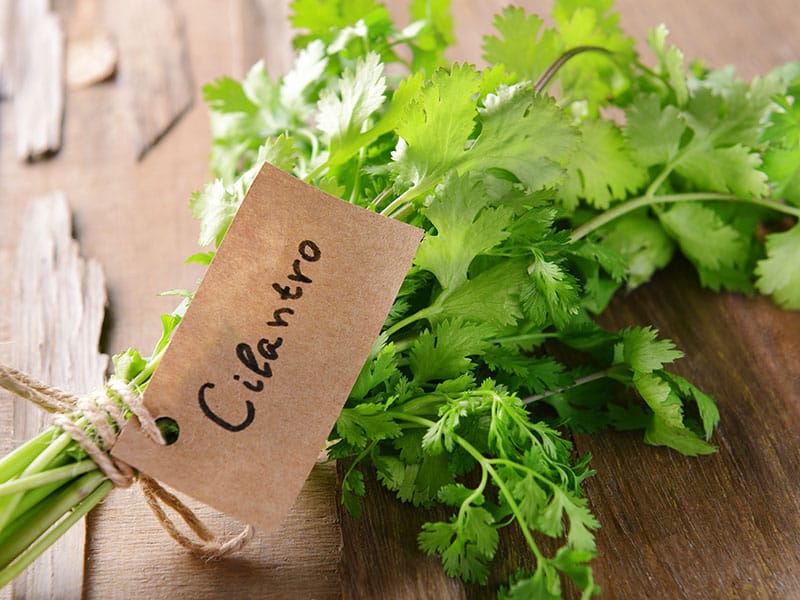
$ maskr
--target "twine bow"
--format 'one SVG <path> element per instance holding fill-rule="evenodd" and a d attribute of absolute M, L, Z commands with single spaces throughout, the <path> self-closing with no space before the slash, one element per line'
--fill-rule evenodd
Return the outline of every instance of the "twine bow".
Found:
<path fill-rule="evenodd" d="M 153 479 L 136 471 L 125 462 L 112 456 L 110 452 L 125 421 L 125 410 L 136 416 L 142 429 L 151 440 L 161 445 L 166 444 L 155 420 L 143 404 L 141 395 L 126 382 L 114 377 L 110 378 L 101 392 L 78 396 L 46 384 L 0 361 L 0 386 L 55 415 L 52 422 L 77 442 L 116 487 L 126 488 L 138 479 L 144 498 L 160 524 L 177 543 L 194 554 L 206 559 L 220 558 L 242 548 L 253 537 L 253 528 L 248 525 L 237 535 L 227 540 L 222 540 L 212 533 L 202 521 L 188 506 Z M 179 530 L 175 523 L 165 512 L 164 506 L 171 508 L 186 524 L 200 541 L 191 538 Z M 86 423 L 94 429 L 96 437 L 86 433 Z M 110 397 L 112 392 L 117 398 Z"/>

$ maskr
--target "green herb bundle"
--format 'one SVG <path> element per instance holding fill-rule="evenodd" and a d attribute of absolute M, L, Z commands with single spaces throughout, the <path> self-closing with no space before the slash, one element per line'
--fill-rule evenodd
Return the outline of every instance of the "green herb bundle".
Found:
<path fill-rule="evenodd" d="M 211 164 L 218 178 L 191 199 L 202 245 L 219 244 L 261 164 L 267 161 L 349 202 L 426 229 L 426 235 L 392 309 L 330 437 L 329 457 L 349 461 L 341 499 L 356 516 L 365 491 L 363 468 L 375 469 L 379 481 L 406 503 L 452 506 L 450 520 L 425 524 L 418 537 L 421 550 L 441 556 L 446 572 L 471 582 L 485 583 L 502 528 L 519 527 L 534 557 L 500 593 L 507 598 L 558 598 L 567 578 L 587 597 L 597 592 L 589 563 L 596 554 L 594 532 L 599 525 L 582 494 L 582 482 L 592 474 L 588 457 L 575 456 L 567 431 L 642 430 L 644 441 L 690 455 L 709 454 L 718 412 L 711 397 L 666 368 L 682 354 L 651 327 L 606 331 L 593 321 L 619 290 L 643 285 L 679 251 L 695 266 L 702 286 L 769 295 L 783 308 L 800 309 L 800 143 L 800 63 L 789 64 L 751 82 L 739 80 L 731 69 L 711 70 L 699 63 L 685 66 L 682 53 L 668 43 L 664 26 L 652 30 L 646 39 L 658 63 L 643 66 L 609 1 L 555 1 L 551 23 L 512 6 L 495 17 L 495 34 L 484 39 L 486 68 L 446 63 L 443 52 L 452 41 L 452 23 L 447 0 L 412 0 L 410 26 L 397 29 L 385 7 L 373 0 L 296 0 L 292 6 L 298 53 L 293 70 L 274 80 L 259 62 L 241 82 L 225 77 L 203 88 L 213 116 Z M 117 361 L 118 375 L 130 380 L 153 365 L 131 350 Z M 539 549 L 542 536 L 564 539 L 552 556 Z M 207 265 L 214 256 L 211 250 L 190 258 Z M 556 358 L 566 351 L 580 362 L 567 364 Z M 164 340 L 180 318 L 172 316 Z"/>

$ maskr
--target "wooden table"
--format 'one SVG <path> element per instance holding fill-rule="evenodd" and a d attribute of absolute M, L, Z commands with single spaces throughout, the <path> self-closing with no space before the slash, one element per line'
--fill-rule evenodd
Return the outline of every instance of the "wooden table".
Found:
<path fill-rule="evenodd" d="M 171 311 L 176 300 L 157 296 L 161 290 L 193 287 L 200 270 L 181 263 L 196 250 L 197 227 L 186 206 L 190 194 L 208 181 L 207 159 L 210 143 L 206 109 L 199 96 L 200 85 L 226 73 L 240 77 L 252 62 L 263 57 L 274 74 L 285 70 L 290 58 L 286 3 L 281 0 L 183 0 L 173 3 L 150 0 L 136 10 L 123 0 L 62 0 L 54 4 L 69 44 L 89 32 L 107 32 L 117 37 L 120 52 L 118 78 L 98 85 L 66 91 L 62 149 L 47 159 L 27 164 L 17 158 L 11 101 L 0 104 L 0 290 L 0 359 L 40 342 L 16 335 L 11 282 L 25 274 L 12 266 L 26 210 L 34 198 L 60 189 L 68 200 L 81 253 L 103 265 L 108 293 L 108 310 L 101 348 L 110 355 L 131 346 L 148 350 L 159 336 L 159 313 Z M 690 269 L 679 261 L 642 290 L 616 299 L 602 321 L 611 326 L 654 324 L 689 356 L 676 369 L 716 397 L 723 417 L 714 441 L 721 449 L 715 456 L 691 459 L 640 443 L 640 436 L 613 433 L 575 437 L 579 452 L 591 452 L 598 475 L 587 482 L 588 497 L 603 526 L 598 535 L 600 557 L 594 562 L 595 574 L 607 598 L 800 598 L 800 314 L 781 312 L 767 300 L 701 291 Z M 398 505 L 372 483 L 363 520 L 355 521 L 337 509 L 337 467 L 322 463 L 315 468 L 281 532 L 257 539 L 235 559 L 205 565 L 187 555 L 156 525 L 136 490 L 116 490 L 89 519 L 83 591 L 86 598 L 264 598 L 479 598 L 491 592 L 443 577 L 437 560 L 422 557 L 414 547 L 419 512 Z M 755 3 L 744 0 L 626 0 L 620 3 L 623 25 L 641 41 L 648 27 L 667 22 L 674 41 L 691 59 L 702 56 L 713 66 L 734 63 L 745 78 L 800 56 L 800 12 L 791 0 Z M 144 120 L 157 119 L 157 110 L 179 111 L 179 92 L 136 94 L 126 64 L 148 69 L 143 52 L 161 53 L 190 90 L 191 108 L 145 153 L 148 123 L 132 120 L 133 106 L 146 107 Z M 491 15 L 506 3 L 493 0 L 453 0 L 459 42 L 449 56 L 479 62 L 481 35 L 491 30 Z M 11 448 L 10 402 L 5 394 L 0 405 L 0 451 Z M 165 26 L 177 36 L 162 45 L 151 32 L 131 30 L 137 18 L 150 27 Z M 507 565 L 526 560 L 517 540 L 506 539 L 501 553 Z M 201 507 L 213 526 L 233 532 L 238 524 Z M 546 3 L 527 1 L 523 5 L 543 12 Z M 493 586 L 507 575 L 503 566 L 493 576 Z M 402 2 L 392 2 L 393 12 L 403 15 Z M 0 17 L 13 2 L 5 0 Z"/>

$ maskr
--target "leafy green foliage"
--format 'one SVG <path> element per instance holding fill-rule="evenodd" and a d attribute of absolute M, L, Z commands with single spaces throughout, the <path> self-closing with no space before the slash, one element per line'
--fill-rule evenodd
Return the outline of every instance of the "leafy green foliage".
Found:
<path fill-rule="evenodd" d="M 633 60 L 634 41 L 619 28 L 619 15 L 612 8 L 612 2 L 605 0 L 578 3 L 570 0 L 556 1 L 553 8 L 554 28 L 543 28 L 544 20 L 537 15 L 526 15 L 522 8 L 508 7 L 495 18 L 494 24 L 500 36 L 487 36 L 484 40 L 485 59 L 489 62 L 503 64 L 521 79 L 537 81 L 564 52 L 581 47 L 602 48 L 609 53 L 584 53 L 572 63 L 563 66 L 557 82 L 565 103 L 574 103 L 573 110 L 585 110 L 596 116 L 598 107 L 607 104 L 616 96 L 624 92 L 628 85 L 629 78 L 627 61 Z M 616 61 L 609 52 L 619 57 Z"/>
<path fill-rule="evenodd" d="M 645 184 L 647 175 L 645 169 L 634 161 L 618 129 L 613 123 L 605 121 L 588 120 L 582 129 L 582 136 L 580 145 L 569 164 L 566 179 L 559 193 L 560 198 L 569 208 L 574 209 L 581 198 L 596 208 L 607 209 L 614 200 L 622 200 Z"/>
<path fill-rule="evenodd" d="M 737 78 L 733 69 L 685 68 L 682 51 L 668 44 L 666 27 L 655 27 L 646 38 L 657 64 L 642 66 L 610 0 L 555 0 L 550 20 L 511 7 L 494 19 L 497 34 L 483 39 L 487 68 L 445 63 L 444 50 L 454 39 L 449 0 L 410 0 L 411 24 L 399 30 L 379 0 L 294 0 L 291 6 L 298 53 L 292 70 L 274 80 L 259 61 L 240 82 L 225 76 L 202 89 L 211 110 L 213 182 L 192 197 L 189 205 L 200 224 L 200 245 L 218 244 L 265 161 L 356 205 L 423 227 L 427 235 L 331 434 L 328 456 L 350 462 L 342 483 L 342 503 L 357 516 L 366 488 L 363 466 L 370 463 L 379 481 L 402 501 L 423 507 L 438 503 L 453 510 L 450 518 L 424 524 L 417 540 L 423 552 L 440 555 L 448 574 L 485 584 L 504 527 L 519 527 L 534 560 L 499 592 L 501 598 L 560 598 L 569 580 L 585 599 L 599 592 L 589 564 L 597 552 L 594 533 L 599 526 L 582 491 L 590 457 L 576 457 L 563 429 L 588 432 L 606 428 L 643 431 L 644 441 L 690 455 L 710 454 L 719 414 L 713 399 L 687 380 L 665 369 L 683 354 L 648 326 L 605 332 L 590 316 L 603 311 L 619 288 L 643 285 L 680 250 L 695 266 L 703 286 L 768 293 L 784 308 L 800 308 L 800 63 L 790 63 L 748 83 Z M 132 349 L 114 357 L 114 374 L 142 391 L 160 360 L 194 293 L 174 290 L 185 298 L 174 313 L 162 317 L 162 334 L 149 358 Z M 69 442 L 55 459 L 36 460 L 59 436 L 54 428 L 31 441 L 4 467 L 0 482 L 85 458 L 85 452 Z M 37 522 L 28 512 L 7 527 L 24 494 L 8 494 L 0 505 L 0 539 Z M 96 468 L 61 488 L 96 490 L 74 502 L 97 504 L 110 486 Z M 582 353 L 583 364 L 571 368 L 549 353 L 559 343 Z M 539 547 L 541 537 L 560 538 L 560 547 L 550 556 Z M 209 265 L 214 250 L 194 254 L 188 261 Z M 62 501 L 48 497 L 34 508 L 43 514 Z M 0 571 L 8 582 L 20 562 Z M 41 487 L 27 492 L 41 500 Z"/>
<path fill-rule="evenodd" d="M 500 37 L 488 36 L 484 38 L 484 57 L 489 63 L 505 65 L 510 71 L 515 72 L 520 78 L 535 81 L 545 72 L 564 50 L 562 41 L 555 30 L 543 28 L 544 20 L 536 14 L 527 14 L 522 7 L 508 6 L 494 18 L 494 26 Z"/>
<path fill-rule="evenodd" d="M 603 245 L 619 253 L 625 262 L 626 280 L 629 288 L 634 288 L 650 280 L 653 274 L 671 261 L 674 251 L 674 243 L 655 219 L 641 214 L 630 214 L 611 223 L 598 233 Z"/>
<path fill-rule="evenodd" d="M 258 63 L 241 82 L 224 77 L 203 90 L 212 110 L 212 167 L 219 178 L 191 199 L 204 244 L 219 243 L 258 170 L 266 160 L 354 204 L 425 228 L 425 236 L 409 273 L 331 435 L 329 456 L 352 461 L 342 484 L 342 502 L 356 515 L 365 489 L 363 468 L 371 464 L 379 481 L 403 502 L 451 507 L 450 519 L 424 524 L 418 540 L 423 551 L 440 555 L 448 574 L 485 583 L 504 526 L 519 526 L 535 559 L 529 571 L 519 573 L 500 594 L 508 598 L 559 598 L 568 580 L 587 598 L 598 591 L 589 564 L 596 553 L 594 533 L 598 526 L 580 486 L 592 474 L 586 458 L 576 458 L 562 430 L 641 429 L 645 441 L 691 455 L 714 452 L 711 440 L 719 415 L 711 396 L 666 369 L 683 354 L 649 326 L 605 332 L 590 316 L 603 311 L 619 288 L 643 285 L 679 251 L 693 263 L 703 286 L 769 293 L 783 306 L 800 309 L 800 228 L 792 223 L 800 213 L 800 64 L 786 66 L 748 84 L 729 70 L 686 69 L 682 52 L 668 43 L 666 27 L 654 28 L 646 38 L 657 64 L 642 66 L 610 0 L 556 0 L 549 20 L 510 6 L 494 19 L 497 33 L 483 39 L 488 68 L 444 63 L 444 50 L 454 39 L 448 0 L 412 0 L 408 27 L 396 29 L 385 6 L 374 0 L 295 0 L 292 5 L 298 55 L 292 71 L 274 81 Z M 585 353 L 583 365 L 569 367 L 548 353 L 556 343 Z M 758 235 L 760 222 L 777 214 L 789 220 L 772 225 L 765 243 Z M 537 542 L 542 536 L 563 540 L 553 556 L 544 555 Z M 134 352 L 118 359 L 121 372 L 135 368 L 142 360 Z M 606 117 L 613 105 L 622 122 Z M 197 257 L 207 264 L 212 252 Z"/>
<path fill-rule="evenodd" d="M 447 183 L 423 212 L 436 230 L 436 235 L 427 235 L 420 246 L 415 259 L 416 265 L 433 273 L 444 289 L 454 288 L 467 280 L 468 270 L 475 257 L 503 241 L 509 234 L 507 229 L 513 219 L 513 212 L 505 207 L 487 207 L 483 197 L 487 193 L 482 182 L 465 177 L 455 178 Z"/>
<path fill-rule="evenodd" d="M 759 262 L 756 270 L 759 277 L 757 284 L 759 290 L 764 293 L 773 295 L 776 301 L 786 308 L 798 310 L 800 306 L 800 254 L 800 226 L 796 225 L 791 230 L 781 233 L 775 233 L 768 236 L 766 242 L 767 258 Z"/>

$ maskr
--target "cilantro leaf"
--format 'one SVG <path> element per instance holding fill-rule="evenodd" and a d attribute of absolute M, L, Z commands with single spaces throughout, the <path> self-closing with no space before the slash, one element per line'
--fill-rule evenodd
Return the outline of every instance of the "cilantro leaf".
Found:
<path fill-rule="evenodd" d="M 624 131 L 632 155 L 637 162 L 645 167 L 669 163 L 677 157 L 681 144 L 681 139 L 686 129 L 686 124 L 680 109 L 669 103 L 662 108 L 659 97 L 655 94 L 645 94 L 637 97 L 627 110 Z"/>
<path fill-rule="evenodd" d="M 544 325 L 550 320 L 558 327 L 562 327 L 574 316 L 578 314 L 580 306 L 580 289 L 577 280 L 561 265 L 554 261 L 548 259 L 544 254 L 537 252 L 534 261 L 530 266 L 528 270 L 533 284 L 529 286 L 522 296 L 522 303 L 526 314 L 535 324 Z"/>
<path fill-rule="evenodd" d="M 671 424 L 660 415 L 654 414 L 646 430 L 644 439 L 646 443 L 658 446 L 666 446 L 678 451 L 687 456 L 692 456 L 710 454 L 715 452 L 716 448 L 700 438 L 695 434 L 685 427 L 675 426 Z"/>
<path fill-rule="evenodd" d="M 281 106 L 293 111 L 302 111 L 307 107 L 309 100 L 307 93 L 308 89 L 318 82 L 325 71 L 329 61 L 324 44 L 320 40 L 316 40 L 298 53 L 291 70 L 284 77 L 280 86 L 279 95 Z"/>
<path fill-rule="evenodd" d="M 690 143 L 682 161 L 676 167 L 676 171 L 703 189 L 720 192 L 729 192 L 744 197 L 759 197 L 766 196 L 768 192 L 767 177 L 759 168 L 762 162 L 759 156 L 748 148 L 740 144 L 719 148 L 713 148 L 699 141 Z"/>
<path fill-rule="evenodd" d="M 199 243 L 203 247 L 214 242 L 219 245 L 243 198 L 233 190 L 227 188 L 221 179 L 216 179 L 213 183 L 207 184 L 202 192 L 195 192 L 191 197 L 190 205 L 194 218 L 201 221 Z"/>
<path fill-rule="evenodd" d="M 341 481 L 341 501 L 348 513 L 357 518 L 361 515 L 362 511 L 360 500 L 366 493 L 366 488 L 362 471 L 354 468 L 348 471 L 347 476 Z"/>
<path fill-rule="evenodd" d="M 412 184 L 415 196 L 421 194 L 448 172 L 455 169 L 459 172 L 503 170 L 533 190 L 555 184 L 563 179 L 563 165 L 577 144 L 577 134 L 570 126 L 566 116 L 558 109 L 552 100 L 533 96 L 527 86 L 501 87 L 496 93 L 487 95 L 483 107 L 476 109 L 472 96 L 479 91 L 479 78 L 471 66 L 455 66 L 449 73 L 438 71 L 422 90 L 420 98 L 413 104 L 407 118 L 397 129 L 401 139 L 393 155 L 395 168 L 399 176 Z M 478 137 L 470 141 L 475 125 L 476 113 L 480 113 L 480 131 Z"/>
<path fill-rule="evenodd" d="M 581 128 L 581 141 L 578 151 L 574 153 L 567 167 L 567 176 L 564 183 L 559 190 L 559 198 L 570 211 L 577 207 L 580 197 L 599 209 L 608 208 L 613 200 L 623 200 L 630 192 L 634 192 L 645 184 L 647 175 L 645 169 L 636 162 L 629 151 L 618 128 L 611 122 L 591 119 L 585 122 Z"/>
<path fill-rule="evenodd" d="M 757 263 L 756 272 L 758 277 L 756 285 L 762 293 L 772 295 L 778 304 L 788 309 L 800 310 L 800 253 L 800 225 L 796 225 L 788 231 L 768 235 L 766 239 L 767 257 Z"/>
<path fill-rule="evenodd" d="M 532 191 L 561 182 L 564 176 L 564 165 L 578 144 L 578 134 L 570 125 L 565 114 L 556 105 L 552 99 L 540 96 L 532 96 L 529 86 L 500 87 L 497 93 L 488 95 L 480 111 L 481 133 L 464 157 L 464 163 L 458 168 L 482 171 L 501 169 L 509 172 Z"/>
<path fill-rule="evenodd" d="M 687 103 L 689 96 L 689 90 L 686 75 L 683 68 L 684 56 L 682 52 L 674 46 L 667 47 L 666 42 L 668 30 L 663 24 L 649 31 L 647 35 L 647 42 L 657 59 L 659 64 L 658 70 L 665 78 L 675 98 L 676 106 L 683 106 Z"/>
<path fill-rule="evenodd" d="M 456 65 L 449 71 L 438 69 L 410 105 L 405 118 L 397 128 L 400 141 L 394 154 L 394 168 L 400 177 L 422 187 L 451 170 L 462 160 L 467 141 L 474 129 L 477 112 L 473 97 L 479 91 L 478 76 L 471 65 Z"/>
<path fill-rule="evenodd" d="M 526 284 L 526 272 L 524 260 L 508 260 L 500 263 L 474 276 L 448 293 L 440 294 L 431 306 L 433 316 L 448 315 L 497 327 L 515 324 L 521 317 L 520 295 Z"/>
<path fill-rule="evenodd" d="M 512 210 L 501 207 L 487 208 L 483 198 L 485 191 L 480 181 L 466 177 L 453 177 L 437 194 L 433 201 L 422 212 L 436 228 L 436 235 L 427 235 L 419 247 L 415 259 L 416 265 L 435 274 L 444 289 L 456 287 L 466 281 L 469 266 L 477 255 L 495 246 L 510 235 L 505 228 L 511 224 Z"/>
<path fill-rule="evenodd" d="M 417 72 L 421 71 L 430 72 L 444 63 L 444 50 L 454 43 L 453 18 L 450 9 L 450 0 L 412 0 L 409 9 L 411 19 L 424 25 L 415 36 L 411 45 L 412 53 L 412 70 Z"/>
<path fill-rule="evenodd" d="M 420 333 L 409 351 L 409 362 L 416 383 L 422 383 L 436 379 L 448 379 L 459 375 L 474 368 L 475 364 L 470 360 L 470 356 L 480 354 L 487 345 L 485 340 L 487 333 L 486 327 L 455 318 L 442 321 L 431 328 Z"/>
<path fill-rule="evenodd" d="M 645 441 L 650 444 L 668 446 L 687 455 L 709 454 L 715 452 L 716 448 L 710 444 L 700 435 L 687 426 L 684 421 L 684 400 L 690 399 L 698 403 L 703 418 L 706 437 L 718 418 L 715 407 L 708 397 L 694 388 L 683 385 L 682 381 L 669 374 L 656 372 L 648 374 L 635 374 L 633 380 L 635 387 L 653 413 L 645 431 Z"/>
<path fill-rule="evenodd" d="M 613 2 L 606 0 L 579 1 L 575 0 L 559 0 L 554 3 L 553 17 L 561 34 L 566 49 L 588 46 L 602 48 L 611 54 L 584 53 L 562 67 L 559 77 L 559 86 L 563 96 L 573 102 L 578 101 L 586 103 L 590 115 L 596 116 L 599 108 L 627 90 L 630 84 L 629 66 L 635 59 L 634 49 L 635 41 L 621 29 L 619 13 L 613 9 Z"/>
<path fill-rule="evenodd" d="M 671 363 L 682 357 L 683 353 L 676 349 L 671 340 L 656 340 L 658 331 L 650 327 L 635 327 L 623 330 L 621 334 L 621 341 L 614 350 L 618 357 L 614 362 L 623 362 L 631 367 L 634 372 L 644 374 L 650 373 L 661 368 L 665 364 Z"/>
<path fill-rule="evenodd" d="M 747 264 L 750 254 L 750 235 L 745 235 L 735 227 L 735 223 L 726 223 L 723 219 L 712 207 L 694 203 L 675 204 L 667 210 L 658 211 L 659 218 L 666 230 L 679 244 L 684 254 L 699 266 L 713 271 L 726 267 L 742 267 Z"/>
<path fill-rule="evenodd" d="M 598 235 L 602 243 L 618 252 L 626 260 L 627 287 L 632 289 L 650 280 L 655 271 L 664 267 L 671 261 L 674 251 L 674 244 L 659 223 L 643 215 L 637 214 L 632 214 L 616 220 L 601 230 Z"/>
<path fill-rule="evenodd" d="M 672 384 L 678 388 L 682 397 L 686 400 L 692 399 L 695 403 L 701 420 L 706 441 L 711 438 L 714 428 L 718 424 L 720 417 L 719 411 L 712 397 L 704 393 L 695 386 L 682 377 L 669 373 L 663 373 Z"/>
<path fill-rule="evenodd" d="M 425 523 L 418 538 L 420 549 L 429 554 L 440 553 L 445 570 L 450 576 L 458 576 L 469 582 L 485 583 L 488 577 L 487 561 L 494 556 L 499 541 L 499 537 L 492 515 L 485 509 L 477 506 L 463 505 L 459 515 L 450 522 Z"/>
<path fill-rule="evenodd" d="M 385 98 L 386 83 L 380 58 L 376 53 L 369 53 L 365 60 L 359 59 L 354 70 L 346 69 L 339 82 L 338 94 L 330 87 L 320 93 L 317 118 L 318 127 L 327 136 L 333 152 L 338 145 L 346 143 L 360 134 L 367 120 L 376 111 L 381 107 Z"/>
<path fill-rule="evenodd" d="M 772 146 L 764 153 L 764 163 L 762 169 L 769 179 L 774 196 L 784 199 L 796 206 L 800 206 L 800 144 L 795 147 L 788 148 Z"/>
<path fill-rule="evenodd" d="M 213 110 L 224 113 L 236 112 L 251 114 L 257 111 L 257 106 L 249 99 L 245 93 L 241 83 L 229 77 L 222 77 L 213 83 L 205 85 L 202 89 L 203 95 L 205 100 Z"/>
<path fill-rule="evenodd" d="M 389 439 L 399 436 L 402 432 L 398 424 L 392 420 L 391 416 L 387 414 L 381 405 L 369 403 L 362 403 L 342 409 L 336 423 L 336 430 L 339 436 L 354 447 L 365 447 L 369 441 Z"/>
<path fill-rule="evenodd" d="M 357 400 L 363 400 L 369 392 L 373 390 L 378 386 L 386 382 L 396 374 L 398 373 L 397 366 L 396 352 L 393 344 L 389 343 L 381 348 L 375 357 L 364 365 L 350 393 L 350 398 Z"/>
<path fill-rule="evenodd" d="M 370 23 L 381 22 L 391 22 L 387 8 L 374 0 L 293 0 L 290 7 L 292 12 L 290 20 L 294 27 L 305 32 L 294 39 L 296 46 L 303 47 L 313 40 L 322 40 L 330 43 L 336 38 L 340 30 L 355 24 L 360 20 Z"/>
<path fill-rule="evenodd" d="M 555 30 L 543 28 L 544 20 L 536 14 L 528 15 L 522 7 L 507 6 L 494 19 L 494 27 L 500 36 L 485 36 L 483 41 L 484 59 L 490 63 L 502 64 L 522 78 L 535 82 L 558 57 L 563 52 L 564 44 Z"/>
<path fill-rule="evenodd" d="M 676 430 L 683 428 L 683 412 L 682 405 L 679 399 L 673 392 L 668 382 L 658 374 L 648 373 L 635 373 L 633 379 L 634 385 L 648 406 L 653 412 L 659 423 Z"/>

